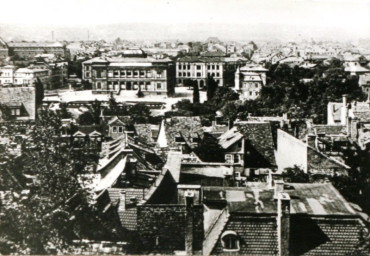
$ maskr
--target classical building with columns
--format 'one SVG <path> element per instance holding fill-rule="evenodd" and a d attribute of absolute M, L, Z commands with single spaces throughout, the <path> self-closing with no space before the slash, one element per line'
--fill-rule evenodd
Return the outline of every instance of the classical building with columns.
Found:
<path fill-rule="evenodd" d="M 90 82 L 95 93 L 109 93 L 113 92 L 118 94 L 122 91 L 129 90 L 139 90 L 139 86 L 144 95 L 152 94 L 159 95 L 171 95 L 174 93 L 175 79 L 175 65 L 169 58 L 159 58 L 143 56 L 135 57 L 121 57 L 94 58 L 83 62 L 83 80 Z"/>

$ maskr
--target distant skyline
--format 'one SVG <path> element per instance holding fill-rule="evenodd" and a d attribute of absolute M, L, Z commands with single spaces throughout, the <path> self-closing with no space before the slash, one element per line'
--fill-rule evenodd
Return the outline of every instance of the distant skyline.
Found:
<path fill-rule="evenodd" d="M 311 39 L 353 40 L 370 37 L 370 0 L 241 0 L 126 0 L 34 0 L 30 1 L 20 0 L 13 0 L 2 3 L 2 13 L 0 17 L 0 36 L 7 40 L 50 40 L 52 29 L 57 40 L 86 40 L 88 29 L 92 39 L 99 39 L 112 40 L 117 37 L 130 40 L 203 40 L 210 36 L 216 36 L 224 40 L 268 40 L 269 38 L 285 40 Z"/>

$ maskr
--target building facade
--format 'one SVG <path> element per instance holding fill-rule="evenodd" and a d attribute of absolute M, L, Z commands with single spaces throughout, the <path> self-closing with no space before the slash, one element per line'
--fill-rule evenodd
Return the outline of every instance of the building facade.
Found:
<path fill-rule="evenodd" d="M 62 43 L 56 42 L 10 42 L 8 43 L 9 51 L 9 55 L 12 56 L 17 56 L 24 59 L 31 59 L 35 57 L 36 55 L 48 53 L 50 54 L 54 54 L 59 57 L 66 58 L 68 54 L 67 55 L 66 47 Z"/>
<path fill-rule="evenodd" d="M 174 92 L 175 78 L 175 67 L 173 63 L 170 59 L 158 59 L 151 57 L 146 57 L 114 57 L 102 59 L 103 58 L 94 58 L 87 61 L 83 62 L 83 80 L 91 83 L 94 92 L 101 93 L 109 93 L 114 92 L 118 94 L 122 91 L 129 90 L 138 90 L 140 89 L 143 94 L 168 95 L 172 95 Z"/>
<path fill-rule="evenodd" d="M 196 80 L 199 88 L 203 88 L 206 84 L 208 76 L 212 76 L 219 86 L 224 86 L 224 79 L 225 61 L 223 57 L 185 57 L 177 60 L 176 67 L 176 80 L 177 84 L 183 84 L 187 79 Z"/>
<path fill-rule="evenodd" d="M 260 94 L 262 87 L 266 85 L 266 73 L 268 70 L 260 66 L 246 66 L 237 69 L 235 73 L 235 85 L 234 90 L 241 94 L 241 98 L 245 100 L 254 100 L 258 98 Z"/>

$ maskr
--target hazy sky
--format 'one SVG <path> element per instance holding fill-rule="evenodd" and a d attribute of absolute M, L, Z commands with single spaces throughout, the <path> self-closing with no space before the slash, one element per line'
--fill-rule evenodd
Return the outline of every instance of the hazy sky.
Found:
<path fill-rule="evenodd" d="M 87 26 L 103 24 L 130 23 L 182 24 L 187 23 L 220 24 L 231 24 L 246 25 L 261 24 L 292 25 L 306 27 L 318 27 L 328 29 L 336 28 L 359 37 L 369 37 L 370 31 L 370 0 L 13 0 L 2 2 L 2 11 L 0 17 L 0 24 L 26 24 L 30 26 L 49 25 L 62 26 Z"/>

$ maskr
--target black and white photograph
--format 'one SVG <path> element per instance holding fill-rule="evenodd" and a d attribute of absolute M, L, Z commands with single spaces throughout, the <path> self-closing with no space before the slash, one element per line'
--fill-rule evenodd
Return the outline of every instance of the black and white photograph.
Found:
<path fill-rule="evenodd" d="M 0 25 L 0 255 L 184 255 L 309 256 L 370 256 L 370 0 L 1 0 Z"/>

